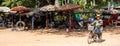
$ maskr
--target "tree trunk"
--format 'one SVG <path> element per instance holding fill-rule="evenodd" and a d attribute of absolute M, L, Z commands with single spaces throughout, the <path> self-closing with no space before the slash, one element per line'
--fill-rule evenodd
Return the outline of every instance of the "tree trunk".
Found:
<path fill-rule="evenodd" d="M 65 0 L 65 5 L 67 1 L 68 0 Z"/>
<path fill-rule="evenodd" d="M 93 0 L 93 6 L 95 6 L 95 0 Z"/>
<path fill-rule="evenodd" d="M 69 1 L 71 0 L 67 0 L 67 3 L 71 2 Z"/>
<path fill-rule="evenodd" d="M 49 0 L 47 1 L 47 0 L 39 0 L 41 6 L 49 5 L 49 4 L 52 4 L 53 5 L 54 4 L 55 0 Z M 49 1 L 49 2 L 48 2 Z"/>
<path fill-rule="evenodd" d="M 55 0 L 55 7 L 59 7 L 60 5 L 59 4 L 59 0 Z"/>

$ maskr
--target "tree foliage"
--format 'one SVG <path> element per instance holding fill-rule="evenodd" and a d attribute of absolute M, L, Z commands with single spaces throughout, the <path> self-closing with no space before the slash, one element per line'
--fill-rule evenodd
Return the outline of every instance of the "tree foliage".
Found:
<path fill-rule="evenodd" d="M 40 7 L 50 4 L 54 4 L 55 2 L 55 0 L 0 0 L 0 5 L 5 6 L 11 7 L 20 6 L 24 6 L 34 8 Z M 94 0 L 59 0 L 59 4 L 62 5 L 66 4 L 67 3 L 77 4 L 83 6 L 85 6 L 86 9 L 89 9 L 94 7 L 97 8 L 104 6 L 108 4 L 108 2 L 117 2 L 120 0 L 95 0 L 95 3 L 94 1 Z M 95 4 L 95 7 L 94 5 Z"/>
<path fill-rule="evenodd" d="M 18 6 L 24 6 L 31 7 L 35 7 L 37 4 L 35 0 L 2 0 L 4 1 L 0 4 L 3 6 L 13 7 Z"/>

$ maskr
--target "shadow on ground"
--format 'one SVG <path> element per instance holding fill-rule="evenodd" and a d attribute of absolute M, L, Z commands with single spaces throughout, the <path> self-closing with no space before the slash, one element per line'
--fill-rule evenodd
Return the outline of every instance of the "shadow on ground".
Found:
<path fill-rule="evenodd" d="M 93 41 L 89 44 L 98 43 L 102 43 L 106 41 L 105 39 L 101 39 L 103 40 L 98 41 L 100 40 L 94 41 Z"/>
<path fill-rule="evenodd" d="M 75 31 L 67 32 L 63 29 L 51 29 L 53 30 L 47 29 L 48 30 L 43 29 L 45 30 L 34 31 L 37 32 L 35 33 L 39 35 L 42 34 L 48 34 L 61 35 L 65 35 L 65 37 L 82 37 L 86 36 L 86 33 L 84 32 L 79 32 Z"/>

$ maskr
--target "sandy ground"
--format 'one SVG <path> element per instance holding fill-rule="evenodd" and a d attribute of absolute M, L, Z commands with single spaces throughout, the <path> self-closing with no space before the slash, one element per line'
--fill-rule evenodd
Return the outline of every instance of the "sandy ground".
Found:
<path fill-rule="evenodd" d="M 118 34 L 113 34 L 106 32 L 108 33 L 103 33 L 103 38 L 105 41 L 100 43 L 96 43 L 88 44 L 87 41 L 87 34 L 86 36 L 87 32 L 84 36 L 83 33 L 74 33 L 77 35 L 72 35 L 72 33 L 66 34 L 59 34 L 55 33 L 57 34 L 52 33 L 54 34 L 49 33 L 45 34 L 41 33 L 43 34 L 37 32 L 23 31 L 10 31 L 10 29 L 4 29 L 0 30 L 0 46 L 120 46 L 119 42 L 120 44 L 120 35 Z"/>

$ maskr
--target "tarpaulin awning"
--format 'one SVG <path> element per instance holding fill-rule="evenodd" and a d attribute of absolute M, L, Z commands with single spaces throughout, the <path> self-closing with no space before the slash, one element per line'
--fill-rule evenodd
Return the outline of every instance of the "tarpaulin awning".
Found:
<path fill-rule="evenodd" d="M 10 10 L 10 8 L 6 7 L 0 7 L 0 12 L 9 12 Z"/>
<path fill-rule="evenodd" d="M 40 10 L 40 8 L 33 8 L 35 9 L 31 9 L 33 10 L 29 12 L 25 15 L 31 15 L 29 16 L 34 15 L 44 16 L 43 11 Z"/>

